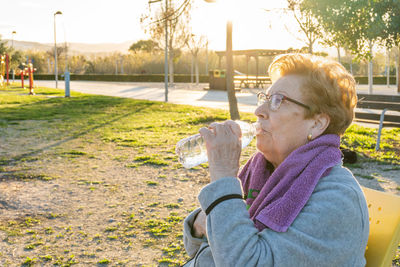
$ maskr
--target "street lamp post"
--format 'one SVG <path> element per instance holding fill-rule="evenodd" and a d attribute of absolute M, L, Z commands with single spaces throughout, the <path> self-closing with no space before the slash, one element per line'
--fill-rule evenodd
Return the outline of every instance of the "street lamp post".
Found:
<path fill-rule="evenodd" d="M 12 49 L 14 45 L 14 36 L 16 33 L 16 31 L 12 31 Z"/>
<path fill-rule="evenodd" d="M 165 74 L 164 80 L 165 84 L 165 102 L 168 102 L 168 76 L 169 72 L 168 67 L 168 0 L 165 0 L 165 10 L 166 14 L 165 21 L 165 59 L 165 64 L 164 68 Z"/>
<path fill-rule="evenodd" d="M 65 70 L 64 74 L 65 88 L 65 97 L 70 97 L 70 75 L 68 67 L 68 51 L 67 42 L 65 39 Z"/>
<path fill-rule="evenodd" d="M 12 31 L 12 49 L 13 51 L 14 41 L 14 36 L 16 33 L 16 31 Z M 12 72 L 13 84 L 15 81 L 15 71 L 13 67 Z"/>
<path fill-rule="evenodd" d="M 56 15 L 62 15 L 62 12 L 60 11 L 58 11 L 54 13 L 54 44 L 55 44 L 54 48 L 55 66 L 55 83 L 57 89 L 58 87 L 58 77 L 57 60 L 57 54 L 56 37 Z"/>
<path fill-rule="evenodd" d="M 165 27 L 165 52 L 164 50 L 165 56 L 164 70 L 165 74 L 164 80 L 165 86 L 165 102 L 168 102 L 168 76 L 169 72 L 168 67 L 168 0 L 165 0 L 165 19 L 164 23 Z M 163 0 L 151 0 L 148 3 L 150 4 L 160 2 Z"/>

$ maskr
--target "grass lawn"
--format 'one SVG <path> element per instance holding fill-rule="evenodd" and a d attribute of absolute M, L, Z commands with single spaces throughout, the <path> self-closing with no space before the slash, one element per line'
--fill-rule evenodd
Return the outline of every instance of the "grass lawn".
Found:
<path fill-rule="evenodd" d="M 16 192 L 0 198 L 0 209 L 8 210 L 0 218 L 0 266 L 52 264 L 66 266 L 76 264 L 106 266 L 120 266 L 136 264 L 140 266 L 178 266 L 189 259 L 184 252 L 182 238 L 182 219 L 198 205 L 196 198 L 199 191 L 208 181 L 207 163 L 187 171 L 181 167 L 174 152 L 176 142 L 184 137 L 197 133 L 199 128 L 215 121 L 223 121 L 229 118 L 229 111 L 156 102 L 86 94 L 72 92 L 71 98 L 63 98 L 64 91 L 47 88 L 36 88 L 34 97 L 27 95 L 28 91 L 14 85 L 0 90 L 0 186 L 0 190 L 14 188 Z M 380 152 L 374 152 L 377 130 L 354 125 L 348 129 L 342 140 L 343 146 L 357 151 L 360 159 L 359 163 L 347 166 L 362 180 L 388 185 L 380 182 L 385 180 L 385 175 L 400 172 L 400 129 L 383 129 Z M 241 162 L 244 163 L 255 150 L 254 141 L 243 151 Z M 379 166 L 376 174 L 368 176 L 361 171 L 368 164 Z M 255 121 L 254 114 L 241 113 L 242 120 Z M 400 262 L 398 249 L 396 264 Z"/>

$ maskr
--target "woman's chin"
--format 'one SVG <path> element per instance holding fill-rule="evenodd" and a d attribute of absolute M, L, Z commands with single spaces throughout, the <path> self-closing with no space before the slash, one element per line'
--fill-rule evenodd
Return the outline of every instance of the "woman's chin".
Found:
<path fill-rule="evenodd" d="M 268 143 L 270 142 L 265 142 L 265 140 L 261 140 L 257 139 L 256 146 L 257 150 L 264 154 L 265 154 L 266 151 L 268 154 L 269 149 L 267 148 L 271 148 L 271 144 Z"/>

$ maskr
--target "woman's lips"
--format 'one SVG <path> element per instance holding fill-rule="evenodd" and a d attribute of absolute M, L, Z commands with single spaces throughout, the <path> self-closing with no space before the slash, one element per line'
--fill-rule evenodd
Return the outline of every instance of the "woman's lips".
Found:
<path fill-rule="evenodd" d="M 261 123 L 258 122 L 256 125 L 256 136 L 260 135 L 264 135 L 268 133 L 267 131 L 262 128 Z"/>
<path fill-rule="evenodd" d="M 256 133 L 256 137 L 257 136 L 267 135 L 269 133 L 267 131 L 260 129 L 262 130 L 258 130 Z"/>

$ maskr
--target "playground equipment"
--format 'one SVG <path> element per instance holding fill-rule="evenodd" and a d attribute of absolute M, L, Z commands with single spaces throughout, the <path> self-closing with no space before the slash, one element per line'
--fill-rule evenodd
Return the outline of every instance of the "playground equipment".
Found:
<path fill-rule="evenodd" d="M 35 94 L 33 90 L 34 84 L 34 78 L 33 74 L 36 70 L 30 60 L 29 61 L 28 65 L 27 65 L 24 63 L 20 64 L 16 71 L 16 75 L 20 75 L 21 79 L 21 87 L 24 88 L 24 80 L 25 76 L 28 76 L 29 86 L 29 95 L 33 95 Z"/>
<path fill-rule="evenodd" d="M 16 70 L 16 74 L 17 76 L 20 75 L 21 79 L 21 87 L 24 88 L 25 88 L 24 85 L 24 77 L 26 74 L 26 72 L 25 63 L 21 63 Z"/>
<path fill-rule="evenodd" d="M 34 95 L 33 89 L 34 83 L 33 73 L 36 71 L 36 68 L 34 68 L 32 63 L 30 62 L 32 61 L 29 61 L 27 70 L 29 79 L 29 88 L 30 92 L 29 93 L 30 95 Z"/>
<path fill-rule="evenodd" d="M 7 81 L 7 85 L 9 85 L 9 74 L 10 62 L 10 58 L 8 54 L 6 54 L 5 57 L 5 65 L 6 73 Z"/>
<path fill-rule="evenodd" d="M 0 88 L 4 87 L 4 78 L 6 65 L 5 63 L 6 59 L 5 61 L 5 55 L 0 55 Z"/>

